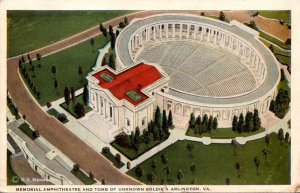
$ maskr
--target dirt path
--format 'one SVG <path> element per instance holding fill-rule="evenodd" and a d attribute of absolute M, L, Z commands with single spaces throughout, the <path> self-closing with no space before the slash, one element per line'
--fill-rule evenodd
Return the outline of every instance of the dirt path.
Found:
<path fill-rule="evenodd" d="M 19 109 L 20 113 L 26 115 L 28 120 L 35 129 L 39 130 L 40 134 L 76 163 L 78 163 L 84 170 L 88 172 L 92 171 L 96 179 L 100 180 L 105 179 L 108 184 L 139 184 L 141 183 L 117 170 L 114 166 L 101 155 L 96 152 L 89 146 L 78 138 L 54 118 L 45 113 L 27 90 L 18 72 L 18 61 L 19 57 L 15 57 L 7 60 L 7 87 L 10 94 Z M 79 43 L 85 40 L 100 34 L 97 26 L 84 32 L 40 49 L 30 52 L 32 59 L 35 59 L 36 53 L 40 53 L 43 56 L 49 55 L 58 51 L 62 50 Z M 144 17 L 163 12 L 161 11 L 148 11 L 146 12 L 137 12 L 128 16 L 129 20 L 135 17 Z M 124 18 L 122 17 L 104 23 L 105 28 L 109 25 L 117 25 Z M 191 11 L 192 14 L 200 15 L 201 11 Z M 218 14 L 218 12 L 210 12 L 209 14 Z M 232 16 L 235 14 L 231 13 L 227 17 Z M 257 24 L 260 25 L 259 21 Z"/>

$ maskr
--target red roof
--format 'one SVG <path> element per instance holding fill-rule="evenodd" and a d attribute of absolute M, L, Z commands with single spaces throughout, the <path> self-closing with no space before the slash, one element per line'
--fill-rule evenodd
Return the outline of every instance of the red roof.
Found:
<path fill-rule="evenodd" d="M 99 72 L 93 75 L 97 79 L 99 80 L 99 86 L 103 88 L 108 89 L 114 96 L 120 100 L 125 99 L 131 103 L 136 106 L 141 103 L 148 98 L 146 95 L 141 92 L 142 89 L 150 85 L 161 78 L 161 74 L 154 66 L 141 63 L 117 75 L 110 71 L 106 69 Z M 141 100 L 135 101 L 130 98 L 125 94 L 130 90 L 134 91 L 141 96 Z M 105 73 L 109 75 L 115 79 L 110 82 L 107 82 L 99 76 Z"/>

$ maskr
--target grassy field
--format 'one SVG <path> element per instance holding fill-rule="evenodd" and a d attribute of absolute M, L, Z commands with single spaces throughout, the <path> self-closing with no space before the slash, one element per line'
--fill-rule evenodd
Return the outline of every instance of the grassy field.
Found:
<path fill-rule="evenodd" d="M 34 85 L 41 94 L 40 99 L 36 98 L 39 103 L 43 106 L 49 101 L 53 101 L 63 97 L 63 91 L 66 86 L 72 87 L 76 90 L 82 87 L 84 80 L 78 73 L 78 67 L 82 65 L 83 73 L 84 78 L 88 72 L 90 72 L 95 63 L 98 53 L 96 50 L 94 52 L 89 40 L 64 50 L 41 59 L 41 68 L 38 67 L 38 61 L 34 61 L 33 64 L 35 67 L 35 77 L 31 79 Z M 95 38 L 95 47 L 98 48 L 103 47 L 109 39 L 101 35 Z M 29 65 L 30 64 L 26 63 L 27 73 L 28 71 L 31 78 L 33 76 L 33 72 L 29 70 Z M 55 78 L 51 71 L 53 63 L 56 67 L 56 71 Z M 56 90 L 54 86 L 54 81 L 56 77 L 58 84 L 58 89 Z"/>
<path fill-rule="evenodd" d="M 12 154 L 11 152 L 7 150 L 7 185 L 27 185 L 21 181 L 20 176 L 19 178 L 13 169 L 10 161 L 10 155 Z"/>
<path fill-rule="evenodd" d="M 267 34 L 261 31 L 259 31 L 259 35 L 264 38 L 275 44 L 284 49 L 290 50 L 291 49 L 291 45 L 285 44 L 285 42 L 282 42 L 282 41 Z"/>
<path fill-rule="evenodd" d="M 265 161 L 263 156 L 262 151 L 266 147 L 265 140 L 261 139 L 249 142 L 247 144 L 236 149 L 237 154 L 234 155 L 232 146 L 229 144 L 213 144 L 206 146 L 201 143 L 186 141 L 179 141 L 140 164 L 145 174 L 140 178 L 136 176 L 134 168 L 128 172 L 129 175 L 147 184 L 151 184 L 147 179 L 147 174 L 152 170 L 151 166 L 152 160 L 155 160 L 157 166 L 155 170 L 156 179 L 152 184 L 161 184 L 162 180 L 168 184 L 178 184 L 176 177 L 178 170 L 183 171 L 183 177 L 180 184 L 191 184 L 193 177 L 190 166 L 195 163 L 197 171 L 195 172 L 196 184 L 219 185 L 224 185 L 226 176 L 231 179 L 231 184 L 243 185 L 256 184 L 260 185 L 267 184 L 290 184 L 290 144 L 285 144 L 281 145 L 276 134 L 270 134 L 271 143 L 269 146 L 269 153 L 267 157 L 267 161 Z M 256 155 L 260 160 L 259 173 L 256 172 L 256 168 L 253 160 Z M 194 149 L 191 156 L 186 149 L 186 145 L 191 143 L 194 144 Z M 167 157 L 168 162 L 165 166 L 161 164 L 160 155 L 163 154 Z M 164 168 L 169 165 L 170 171 L 169 179 L 167 180 L 164 172 Z M 234 166 L 237 161 L 240 162 L 240 177 L 238 177 L 237 171 Z"/>
<path fill-rule="evenodd" d="M 53 43 L 57 41 L 61 40 L 92 27 L 109 20 L 122 15 L 129 13 L 129 11 L 8 11 L 7 17 L 8 27 L 8 57 L 10 57 L 31 51 L 36 49 Z"/>
<path fill-rule="evenodd" d="M 69 105 L 69 108 L 68 108 L 66 103 L 65 102 L 60 105 L 63 108 L 70 113 L 73 117 L 78 118 L 79 118 L 75 112 L 74 110 L 74 106 L 78 103 L 84 104 L 82 95 L 82 94 L 75 97 L 75 102 L 73 107 L 73 105 L 72 101 Z M 85 113 L 87 113 L 91 111 L 93 109 L 91 108 L 87 105 L 84 105 L 85 109 Z"/>
<path fill-rule="evenodd" d="M 266 130 L 264 128 L 260 128 L 260 129 L 254 132 L 239 133 L 237 132 L 232 131 L 232 129 L 230 128 L 218 128 L 215 130 L 213 130 L 209 133 L 204 133 L 201 135 L 197 134 L 196 136 L 193 131 L 190 129 L 187 130 L 186 135 L 194 137 L 209 137 L 217 139 L 231 138 L 240 137 L 245 137 L 259 133 L 260 133 Z"/>
<path fill-rule="evenodd" d="M 275 11 L 271 10 L 273 11 L 259 11 L 259 15 L 260 15 L 267 18 L 282 20 L 290 20 L 290 11 Z"/>

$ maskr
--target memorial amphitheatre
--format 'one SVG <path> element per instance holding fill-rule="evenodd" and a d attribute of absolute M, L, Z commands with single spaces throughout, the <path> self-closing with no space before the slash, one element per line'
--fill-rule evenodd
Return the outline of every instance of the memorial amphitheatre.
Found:
<path fill-rule="evenodd" d="M 130 66 L 140 62 L 147 63 L 154 63 L 159 64 L 170 77 L 169 88 L 156 93 L 157 103 L 164 109 L 168 110 L 172 109 L 175 114 L 189 117 L 192 112 L 196 115 L 211 115 L 217 117 L 221 127 L 230 127 L 233 116 L 237 115 L 258 109 L 260 114 L 265 113 L 269 108 L 271 100 L 275 98 L 279 79 L 279 70 L 278 63 L 273 55 L 258 39 L 258 32 L 249 28 L 238 22 L 232 20 L 230 24 L 209 18 L 182 14 L 162 14 L 140 19 L 136 19 L 131 22 L 129 26 L 122 31 L 119 36 L 116 43 L 116 52 L 117 68 L 122 68 Z"/>

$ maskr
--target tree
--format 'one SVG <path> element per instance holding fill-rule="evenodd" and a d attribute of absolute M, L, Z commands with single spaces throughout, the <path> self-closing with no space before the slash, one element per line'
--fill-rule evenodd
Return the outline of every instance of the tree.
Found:
<path fill-rule="evenodd" d="M 99 28 L 99 29 L 102 33 L 105 29 L 102 23 L 100 23 Z"/>
<path fill-rule="evenodd" d="M 236 150 L 237 145 L 237 141 L 234 139 L 232 139 L 231 144 L 233 148 L 234 151 L 234 155 L 237 155 Z"/>
<path fill-rule="evenodd" d="M 237 129 L 239 133 L 242 133 L 244 124 L 244 118 L 243 113 L 241 113 L 239 119 L 237 127 Z"/>
<path fill-rule="evenodd" d="M 105 154 L 111 153 L 110 152 L 110 148 L 108 147 L 103 147 L 102 149 L 102 153 Z"/>
<path fill-rule="evenodd" d="M 111 39 L 111 48 L 114 49 L 115 48 L 116 36 L 115 34 L 112 34 Z"/>
<path fill-rule="evenodd" d="M 256 171 L 258 175 L 258 170 L 260 165 L 260 161 L 258 157 L 257 156 L 253 158 L 255 159 L 253 160 L 256 167 Z"/>
<path fill-rule="evenodd" d="M 179 185 L 182 178 L 183 178 L 183 174 L 181 170 L 179 170 L 176 177 L 177 177 L 178 181 Z"/>
<path fill-rule="evenodd" d="M 218 122 L 217 117 L 214 117 L 213 122 L 213 128 L 214 130 L 217 129 L 218 125 Z"/>
<path fill-rule="evenodd" d="M 152 171 L 155 172 L 156 167 L 156 163 L 153 159 L 151 163 Z"/>
<path fill-rule="evenodd" d="M 189 128 L 193 129 L 195 125 L 195 118 L 194 113 L 191 113 L 189 123 Z"/>
<path fill-rule="evenodd" d="M 23 64 L 24 62 L 25 64 L 26 60 L 23 54 L 22 54 L 21 58 Z"/>
<path fill-rule="evenodd" d="M 65 102 L 67 105 L 67 109 L 69 105 L 71 100 L 70 99 L 70 91 L 68 87 L 66 86 L 64 90 L 64 96 Z"/>
<path fill-rule="evenodd" d="M 267 149 L 263 149 L 262 152 L 264 156 L 265 160 L 266 163 L 267 160 L 267 156 L 269 152 Z"/>
<path fill-rule="evenodd" d="M 73 169 L 72 169 L 74 172 L 78 172 L 80 169 L 80 165 L 78 164 L 74 164 L 73 167 Z"/>
<path fill-rule="evenodd" d="M 92 172 L 90 170 L 89 175 L 89 177 L 90 179 L 94 179 L 94 176 Z"/>
<path fill-rule="evenodd" d="M 40 53 L 36 53 L 36 57 L 38 61 L 40 61 L 42 56 L 41 55 Z"/>
<path fill-rule="evenodd" d="M 224 21 L 225 21 L 225 14 L 221 11 L 220 10 L 219 16 L 219 20 Z"/>
<path fill-rule="evenodd" d="M 119 28 L 124 28 L 125 26 L 124 22 L 120 21 L 122 22 L 119 22 Z"/>
<path fill-rule="evenodd" d="M 169 129 L 168 125 L 168 122 L 166 114 L 166 112 L 167 111 L 163 110 L 162 124 L 162 128 L 165 134 L 168 135 L 169 133 L 168 127 Z"/>
<path fill-rule="evenodd" d="M 165 173 L 168 180 L 170 173 L 170 169 L 168 165 L 164 170 L 165 170 Z"/>
<path fill-rule="evenodd" d="M 55 78 L 54 82 L 54 86 L 57 91 L 58 88 L 58 82 Z"/>
<path fill-rule="evenodd" d="M 154 119 L 155 123 L 155 126 L 158 126 L 156 127 L 161 128 L 161 112 L 159 106 L 157 106 L 155 113 L 155 121 Z"/>
<path fill-rule="evenodd" d="M 85 82 L 83 92 L 83 97 L 84 105 L 88 105 L 89 98 L 88 87 L 87 89 L 87 85 Z"/>
<path fill-rule="evenodd" d="M 284 138 L 286 143 L 288 144 L 289 140 L 289 134 L 290 133 L 286 132 L 285 137 L 286 138 Z"/>
<path fill-rule="evenodd" d="M 82 66 L 79 66 L 78 69 L 78 73 L 80 76 L 82 80 L 83 77 L 83 71 Z"/>
<path fill-rule="evenodd" d="M 93 49 L 92 48 L 92 52 L 95 52 L 95 40 L 96 39 L 92 38 L 90 39 L 90 43 Z"/>
<path fill-rule="evenodd" d="M 238 173 L 238 177 L 240 177 L 240 166 L 241 166 L 239 162 L 236 162 L 235 165 L 236 166 L 234 166 Z"/>
<path fill-rule="evenodd" d="M 278 132 L 278 138 L 280 141 L 282 146 L 282 142 L 284 138 L 284 133 L 282 128 L 280 128 Z"/>
<path fill-rule="evenodd" d="M 117 38 L 120 32 L 119 30 L 116 30 L 116 36 Z"/>
<path fill-rule="evenodd" d="M 53 63 L 51 71 L 53 74 L 55 78 L 56 71 L 56 67 Z"/>
<path fill-rule="evenodd" d="M 187 144 L 186 148 L 187 150 L 190 154 L 191 157 L 192 153 L 192 152 L 194 148 L 194 145 L 192 144 Z"/>
<path fill-rule="evenodd" d="M 110 36 L 113 36 L 114 32 L 113 33 L 113 28 L 110 24 L 109 26 L 109 32 Z"/>
<path fill-rule="evenodd" d="M 147 180 L 151 182 L 151 184 L 155 181 L 156 177 L 154 173 L 152 172 L 147 175 Z"/>
<path fill-rule="evenodd" d="M 107 52 L 102 59 L 101 67 L 102 66 L 104 66 L 108 64 L 107 59 Z"/>
<path fill-rule="evenodd" d="M 269 134 L 266 134 L 265 138 L 265 142 L 267 146 L 268 147 L 270 143 L 270 139 Z"/>
<path fill-rule="evenodd" d="M 135 169 L 135 173 L 137 177 L 142 177 L 144 172 L 143 169 L 139 166 Z"/>
<path fill-rule="evenodd" d="M 253 113 L 251 112 L 247 112 L 245 119 L 245 122 L 244 131 L 250 132 L 248 131 L 253 131 Z"/>
<path fill-rule="evenodd" d="M 124 24 L 127 25 L 129 24 L 129 22 L 127 18 L 128 17 L 124 17 Z"/>
<path fill-rule="evenodd" d="M 74 111 L 79 118 L 85 116 L 85 110 L 84 106 L 80 103 L 77 103 L 74 108 Z"/>
<path fill-rule="evenodd" d="M 173 126 L 173 121 L 172 114 L 171 110 L 169 110 L 168 119 L 168 125 L 169 127 Z"/>
<path fill-rule="evenodd" d="M 291 38 L 287 38 L 285 42 L 286 45 L 291 45 Z"/>
<path fill-rule="evenodd" d="M 162 164 L 164 164 L 164 165 L 168 163 L 168 160 L 164 154 L 163 154 L 160 156 Z"/>
<path fill-rule="evenodd" d="M 193 177 L 197 169 L 195 164 L 192 164 L 190 167 L 190 169 L 193 174 Z"/>
<path fill-rule="evenodd" d="M 259 116 L 258 111 L 257 109 L 254 110 L 253 121 L 253 131 L 257 131 L 261 126 L 261 121 Z"/>
<path fill-rule="evenodd" d="M 232 129 L 233 131 L 237 131 L 238 121 L 238 117 L 235 115 L 234 115 L 232 123 Z"/>
<path fill-rule="evenodd" d="M 230 185 L 231 181 L 232 180 L 228 177 L 225 178 L 225 183 L 226 185 Z"/>
<path fill-rule="evenodd" d="M 70 92 L 71 96 L 71 100 L 73 104 L 73 108 L 74 107 L 75 101 L 75 90 L 72 85 Z"/>
<path fill-rule="evenodd" d="M 213 129 L 213 117 L 211 114 L 208 121 L 208 127 L 207 128 L 209 132 Z"/>
<path fill-rule="evenodd" d="M 128 148 L 132 145 L 131 144 L 130 136 L 125 134 L 119 134 L 121 135 L 117 135 L 116 138 L 116 142 L 119 146 L 123 147 Z"/>
<path fill-rule="evenodd" d="M 135 130 L 134 140 L 134 144 L 139 144 L 140 132 L 140 130 L 138 126 L 137 126 Z"/>
<path fill-rule="evenodd" d="M 121 161 L 121 156 L 118 152 L 115 156 L 115 159 L 120 165 Z"/>
<path fill-rule="evenodd" d="M 113 69 L 114 70 L 116 70 L 115 62 L 114 55 L 112 54 L 110 54 L 109 59 L 109 67 Z"/>

